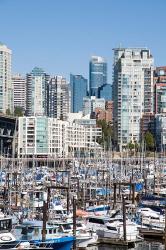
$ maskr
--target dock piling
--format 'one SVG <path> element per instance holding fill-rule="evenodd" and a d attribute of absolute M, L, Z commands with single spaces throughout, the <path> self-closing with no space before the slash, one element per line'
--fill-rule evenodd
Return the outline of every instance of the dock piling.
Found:
<path fill-rule="evenodd" d="M 124 195 L 122 195 L 123 203 L 123 231 L 124 237 L 124 241 L 126 241 L 126 210 L 125 203 L 125 199 Z"/>
<path fill-rule="evenodd" d="M 165 250 L 166 250 L 166 206 L 165 208 L 165 225 L 164 236 Z"/>
<path fill-rule="evenodd" d="M 74 196 L 73 197 L 73 235 L 75 238 L 73 244 L 73 250 L 76 250 L 76 200 Z"/>
<path fill-rule="evenodd" d="M 116 183 L 114 183 L 114 200 L 113 207 L 115 210 L 116 204 Z"/>

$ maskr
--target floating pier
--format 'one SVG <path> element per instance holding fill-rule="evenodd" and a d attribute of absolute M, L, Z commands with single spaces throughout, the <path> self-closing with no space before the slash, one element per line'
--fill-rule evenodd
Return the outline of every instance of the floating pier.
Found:
<path fill-rule="evenodd" d="M 122 239 L 117 239 L 109 238 L 103 237 L 105 238 L 98 238 L 98 243 L 101 244 L 106 244 L 115 245 L 126 246 L 130 247 L 128 246 L 132 247 L 130 246 L 135 246 L 135 244 L 142 241 L 143 240 L 142 238 L 132 241 L 127 241 L 126 239 L 126 241 Z"/>
<path fill-rule="evenodd" d="M 163 240 L 165 238 L 165 234 L 164 230 L 159 230 L 146 228 L 142 228 L 139 230 L 140 234 L 141 235 L 145 238 L 151 239 L 155 239 L 154 238 L 159 240 Z"/>

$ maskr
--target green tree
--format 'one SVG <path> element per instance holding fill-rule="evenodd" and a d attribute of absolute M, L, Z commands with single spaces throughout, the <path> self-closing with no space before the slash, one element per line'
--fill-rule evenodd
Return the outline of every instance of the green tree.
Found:
<path fill-rule="evenodd" d="M 146 145 L 147 150 L 152 151 L 154 149 L 155 141 L 152 133 L 150 132 L 148 130 L 145 134 L 144 138 Z"/>
<path fill-rule="evenodd" d="M 135 147 L 135 145 L 131 142 L 133 141 L 130 141 L 127 146 L 131 152 Z"/>
<path fill-rule="evenodd" d="M 10 109 L 6 109 L 6 115 L 11 115 L 11 113 Z"/>
<path fill-rule="evenodd" d="M 102 138 L 97 141 L 103 146 L 105 146 L 106 151 L 107 150 L 110 148 L 110 144 L 112 135 L 112 129 L 111 125 L 104 120 L 98 120 L 97 122 L 98 128 L 99 126 L 102 130 Z"/>
<path fill-rule="evenodd" d="M 15 107 L 14 114 L 14 116 L 21 117 L 19 116 L 23 116 L 23 109 L 22 108 L 18 106 L 19 107 Z"/>
<path fill-rule="evenodd" d="M 138 154 L 140 146 L 136 141 L 134 145 L 136 156 Z"/>

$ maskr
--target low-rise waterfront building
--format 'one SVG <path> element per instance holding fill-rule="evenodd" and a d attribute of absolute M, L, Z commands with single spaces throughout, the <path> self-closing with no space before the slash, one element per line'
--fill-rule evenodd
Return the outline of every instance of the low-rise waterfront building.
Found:
<path fill-rule="evenodd" d="M 102 136 L 101 129 L 94 126 L 85 126 L 75 122 L 63 121 L 55 118 L 41 117 L 37 117 L 34 116 L 30 117 L 19 117 L 18 136 L 18 157 L 28 156 L 29 157 L 35 156 L 58 157 L 64 157 L 75 156 L 78 152 L 83 155 L 87 154 L 90 150 L 94 151 L 100 148 L 99 144 L 97 143 L 97 139 Z"/>

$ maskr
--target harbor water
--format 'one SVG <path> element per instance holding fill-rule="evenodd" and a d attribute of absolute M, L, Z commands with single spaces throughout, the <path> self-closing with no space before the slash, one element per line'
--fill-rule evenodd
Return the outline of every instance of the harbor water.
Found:
<path fill-rule="evenodd" d="M 154 241 L 145 241 L 140 243 L 139 243 L 133 248 L 129 248 L 125 246 L 115 246 L 111 245 L 103 244 L 96 246 L 87 247 L 87 250 L 124 250 L 128 249 L 133 250 L 162 250 L 164 249 L 164 245 L 162 243 Z"/>

